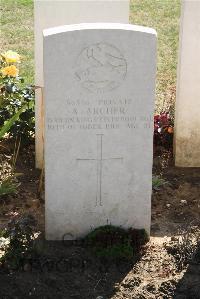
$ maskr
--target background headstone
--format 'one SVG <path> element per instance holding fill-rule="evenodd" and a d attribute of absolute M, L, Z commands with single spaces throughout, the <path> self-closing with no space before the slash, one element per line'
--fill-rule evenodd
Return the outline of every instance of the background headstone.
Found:
<path fill-rule="evenodd" d="M 179 54 L 178 71 L 177 94 L 175 120 L 175 162 L 176 166 L 187 167 L 200 167 L 200 1 L 182 1 L 182 8 L 180 30 L 180 39 Z"/>
<path fill-rule="evenodd" d="M 129 0 L 76 0 L 69 1 L 67 0 L 35 0 L 34 3 L 35 49 L 35 82 L 36 86 L 43 87 L 43 46 L 42 33 L 43 29 L 62 25 L 91 22 L 106 22 L 129 23 Z M 43 89 L 37 89 L 36 92 L 36 168 L 42 168 L 43 164 L 43 150 L 44 129 L 43 120 L 44 116 L 43 105 Z"/>
<path fill-rule="evenodd" d="M 45 122 L 45 142 L 46 238 L 54 240 L 61 239 L 65 236 L 72 239 L 82 237 L 91 230 L 97 227 L 108 224 L 125 227 L 144 228 L 150 232 L 152 176 L 154 95 L 156 66 L 156 34 L 153 29 L 131 25 L 113 24 L 81 24 L 54 28 L 44 31 L 44 47 L 45 109 L 46 113 Z"/>

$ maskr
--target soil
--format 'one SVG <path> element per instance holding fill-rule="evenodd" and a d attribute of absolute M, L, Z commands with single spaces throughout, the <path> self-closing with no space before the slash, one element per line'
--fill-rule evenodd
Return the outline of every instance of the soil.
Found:
<path fill-rule="evenodd" d="M 34 147 L 32 143 L 20 151 L 15 170 L 23 174 L 18 179 L 21 184 L 17 194 L 5 196 L 0 199 L 0 230 L 6 227 L 11 219 L 22 218 L 32 214 L 38 223 L 34 228 L 35 232 L 40 232 L 35 241 L 38 256 L 33 258 L 26 260 L 16 269 L 0 266 L 0 299 L 38 298 L 43 299 L 51 298 L 98 299 L 119 299 L 123 298 L 142 299 L 163 299 L 167 298 L 184 299 L 200 299 L 200 241 L 200 199 L 200 168 L 175 168 L 170 152 L 160 151 L 163 153 L 155 155 L 153 172 L 157 175 L 161 174 L 165 182 L 158 190 L 154 190 L 152 196 L 152 223 L 150 240 L 132 260 L 112 260 L 95 257 L 87 247 L 77 243 L 53 242 L 44 240 L 44 193 L 41 187 L 42 177 L 40 172 L 34 168 Z M 0 150 L 1 160 L 5 160 L 9 172 L 9 157 L 13 150 L 13 145 L 7 143 Z M 3 248 L 0 237 L 0 255 L 3 254 Z"/>

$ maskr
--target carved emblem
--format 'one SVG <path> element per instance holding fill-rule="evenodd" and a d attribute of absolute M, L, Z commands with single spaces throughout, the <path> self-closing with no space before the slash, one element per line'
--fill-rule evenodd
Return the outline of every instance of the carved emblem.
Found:
<path fill-rule="evenodd" d="M 109 91 L 114 89 L 120 86 L 126 76 L 127 70 L 127 62 L 122 54 L 119 49 L 112 45 L 105 43 L 98 43 L 90 46 L 82 50 L 80 54 L 77 59 L 75 75 L 77 79 L 84 88 L 92 92 L 97 93 L 101 93 Z"/>

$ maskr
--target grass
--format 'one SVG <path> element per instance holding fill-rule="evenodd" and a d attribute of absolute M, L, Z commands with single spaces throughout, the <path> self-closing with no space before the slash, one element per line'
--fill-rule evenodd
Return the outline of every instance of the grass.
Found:
<path fill-rule="evenodd" d="M 158 38 L 158 63 L 157 76 L 156 99 L 156 110 L 159 111 L 163 110 L 168 109 L 169 106 L 175 102 L 176 78 L 178 46 L 179 25 L 180 13 L 180 0 L 131 0 L 130 5 L 130 23 L 145 26 L 151 27 L 157 30 Z"/>
<path fill-rule="evenodd" d="M 175 101 L 176 75 L 178 39 L 180 8 L 180 0 L 130 0 L 130 23 L 156 28 L 158 35 L 158 68 L 157 77 L 156 100 L 156 110 L 159 111 L 163 109 L 167 109 L 169 105 Z M 34 73 L 33 66 L 33 56 L 34 52 L 33 43 L 33 0 L 0 0 L 1 10 L 1 29 L 0 43 L 2 46 L 2 50 L 12 49 L 17 51 L 22 55 L 23 59 L 21 74 L 25 77 L 27 82 L 33 82 Z"/>
<path fill-rule="evenodd" d="M 34 55 L 34 44 L 33 21 L 33 0 L 0 0 L 0 5 L 1 11 L 0 20 L 1 32 L 0 36 L 1 52 L 10 49 L 18 52 L 22 57 L 22 62 L 20 66 L 20 75 L 24 77 L 27 83 L 32 83 L 34 79 L 34 63 L 33 59 Z"/>
<path fill-rule="evenodd" d="M 153 176 L 152 181 L 152 187 L 154 191 L 156 191 L 160 190 L 161 187 L 169 183 L 160 177 L 158 176 Z"/>

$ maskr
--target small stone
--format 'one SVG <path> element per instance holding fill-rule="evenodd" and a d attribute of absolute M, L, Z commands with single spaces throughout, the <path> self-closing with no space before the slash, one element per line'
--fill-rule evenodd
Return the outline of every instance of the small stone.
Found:
<path fill-rule="evenodd" d="M 172 236 L 171 239 L 171 241 L 176 242 L 174 241 L 178 241 L 178 237 L 174 236 Z"/>
<path fill-rule="evenodd" d="M 156 287 L 152 284 L 148 284 L 146 287 L 147 291 L 152 293 L 153 292 L 157 291 L 156 290 Z"/>
<path fill-rule="evenodd" d="M 40 206 L 40 202 L 37 198 L 36 200 L 32 200 L 31 202 L 31 206 L 35 208 L 38 208 Z"/>
<path fill-rule="evenodd" d="M 181 205 L 187 205 L 187 201 L 186 200 L 182 200 L 180 201 Z"/>
<path fill-rule="evenodd" d="M 171 207 L 171 204 L 166 204 L 166 207 L 169 208 Z"/>

